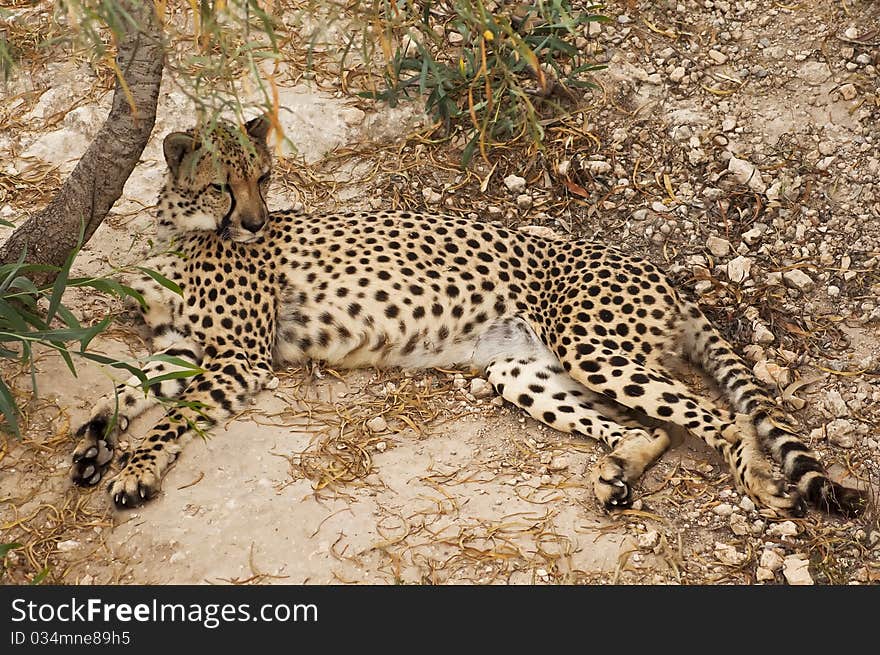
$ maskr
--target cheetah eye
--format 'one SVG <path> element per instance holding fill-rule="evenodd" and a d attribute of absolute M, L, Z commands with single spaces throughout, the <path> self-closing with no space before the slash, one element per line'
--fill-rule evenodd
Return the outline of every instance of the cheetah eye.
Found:
<path fill-rule="evenodd" d="M 266 172 L 258 178 L 258 184 L 261 185 L 269 181 L 269 180 L 271 176 L 271 172 Z"/>
<path fill-rule="evenodd" d="M 211 188 L 218 192 L 222 192 L 226 191 L 227 187 L 227 185 L 223 184 L 213 183 L 209 185 L 211 186 Z"/>

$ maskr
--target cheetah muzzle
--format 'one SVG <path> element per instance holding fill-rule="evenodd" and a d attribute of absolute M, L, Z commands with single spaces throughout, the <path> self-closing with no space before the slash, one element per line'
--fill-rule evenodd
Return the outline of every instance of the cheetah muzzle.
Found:
<path fill-rule="evenodd" d="M 826 511 L 854 514 L 866 503 L 864 493 L 832 483 L 814 453 L 804 444 L 741 359 L 695 305 L 683 299 L 655 265 L 602 243 L 542 238 L 483 221 L 405 211 L 379 211 L 313 214 L 291 210 L 268 213 L 264 197 L 271 164 L 267 144 L 268 120 L 259 117 L 248 123 L 242 135 L 234 125 L 221 124 L 210 134 L 172 133 L 163 142 L 169 172 L 157 202 L 157 254 L 146 264 L 179 285 L 182 296 L 145 277 L 134 285 L 145 298 L 144 320 L 153 332 L 153 350 L 201 368 L 196 377 L 162 381 L 145 394 L 134 377 L 99 401 L 78 434 L 71 476 L 77 485 L 94 486 L 107 474 L 118 436 L 134 418 L 164 398 L 181 399 L 147 434 L 109 485 L 116 506 L 135 507 L 159 492 L 162 478 L 194 432 L 233 414 L 274 379 L 272 369 L 317 359 L 335 367 L 446 367 L 465 364 L 483 370 L 498 394 L 540 422 L 560 431 L 596 438 L 610 449 L 590 474 L 597 499 L 610 509 L 629 505 L 634 481 L 671 445 L 664 425 L 679 425 L 717 450 L 730 467 L 737 486 L 759 505 L 782 514 L 802 514 L 805 501 Z M 695 394 L 669 372 L 665 360 L 670 351 L 682 353 L 718 383 L 733 412 Z M 165 362 L 150 362 L 145 373 L 151 377 L 181 368 Z M 771 460 L 780 466 L 786 479 L 773 477 Z"/>

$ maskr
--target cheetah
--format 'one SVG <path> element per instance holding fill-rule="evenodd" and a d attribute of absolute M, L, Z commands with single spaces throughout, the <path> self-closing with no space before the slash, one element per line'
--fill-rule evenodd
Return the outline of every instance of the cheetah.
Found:
<path fill-rule="evenodd" d="M 599 242 L 545 238 L 484 221 L 408 211 L 356 211 L 314 214 L 296 210 L 268 212 L 265 198 L 271 171 L 267 117 L 257 117 L 243 127 L 221 122 L 209 135 L 193 130 L 166 135 L 163 146 L 168 172 L 156 205 L 158 254 L 146 264 L 180 286 L 178 294 L 148 277 L 134 285 L 144 297 L 143 319 L 152 332 L 154 351 L 199 368 L 195 377 L 163 380 L 145 393 L 135 377 L 98 402 L 77 434 L 70 477 L 79 486 L 97 485 L 107 472 L 120 436 L 132 419 L 164 398 L 180 399 L 147 434 L 109 483 L 109 492 L 117 508 L 135 507 L 158 494 L 162 478 L 192 435 L 243 408 L 258 391 L 278 384 L 272 369 L 313 360 L 340 368 L 469 366 L 483 371 L 498 394 L 536 420 L 562 432 L 595 438 L 609 448 L 590 473 L 595 496 L 609 510 L 631 504 L 633 483 L 671 445 L 667 425 L 680 426 L 715 449 L 728 464 L 737 487 L 768 511 L 786 515 L 803 515 L 807 503 L 825 511 L 853 515 L 865 504 L 865 493 L 835 483 L 734 350 L 693 303 L 684 299 L 655 264 Z M 669 360 L 677 356 L 690 360 L 715 380 L 733 411 L 694 393 L 670 372 Z M 148 376 L 181 369 L 167 360 L 148 364 Z M 773 474 L 772 461 L 781 467 L 785 480 Z"/>

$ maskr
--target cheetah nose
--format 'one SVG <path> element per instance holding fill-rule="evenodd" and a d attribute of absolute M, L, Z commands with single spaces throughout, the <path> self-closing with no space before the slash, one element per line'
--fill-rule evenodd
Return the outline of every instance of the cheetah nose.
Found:
<path fill-rule="evenodd" d="M 266 221 L 265 217 L 249 217 L 245 218 L 242 218 L 241 223 L 244 228 L 249 231 L 255 234 L 259 232 L 263 227 Z"/>

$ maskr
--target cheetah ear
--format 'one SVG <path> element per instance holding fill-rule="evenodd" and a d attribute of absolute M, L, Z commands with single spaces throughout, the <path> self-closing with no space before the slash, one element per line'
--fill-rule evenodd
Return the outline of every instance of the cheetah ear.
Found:
<path fill-rule="evenodd" d="M 186 156 L 197 149 L 199 144 L 197 140 L 192 135 L 181 132 L 174 132 L 167 135 L 164 140 L 163 145 L 164 155 L 168 166 L 173 176 L 176 178 L 183 160 Z"/>
<path fill-rule="evenodd" d="M 245 126 L 247 133 L 251 139 L 261 143 L 265 143 L 271 124 L 266 115 L 261 115 L 247 122 Z"/>

